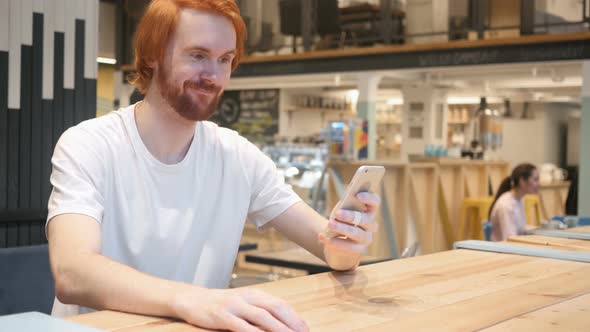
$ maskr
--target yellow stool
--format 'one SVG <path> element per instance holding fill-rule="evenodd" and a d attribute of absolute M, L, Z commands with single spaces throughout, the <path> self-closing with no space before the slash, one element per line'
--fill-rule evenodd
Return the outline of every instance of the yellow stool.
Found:
<path fill-rule="evenodd" d="M 482 227 L 482 223 L 487 220 L 490 207 L 495 197 L 481 197 L 479 198 L 465 198 L 462 205 L 458 233 L 456 238 L 457 240 L 472 239 L 484 240 L 484 236 Z M 465 234 L 466 230 L 470 230 L 468 234 Z"/>
<path fill-rule="evenodd" d="M 541 226 L 542 213 L 541 212 L 540 197 L 536 194 L 534 195 L 524 195 L 524 204 L 526 223 L 531 226 Z"/>

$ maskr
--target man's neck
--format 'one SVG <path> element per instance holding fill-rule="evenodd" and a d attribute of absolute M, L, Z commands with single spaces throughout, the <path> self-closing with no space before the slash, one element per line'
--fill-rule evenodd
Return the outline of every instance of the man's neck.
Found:
<path fill-rule="evenodd" d="M 194 136 L 196 122 L 187 120 L 183 118 L 160 97 L 148 92 L 144 100 L 136 105 L 135 110 L 135 120 L 139 134 L 144 144 L 148 150 L 156 159 L 165 164 L 175 164 L 183 160 L 188 151 Z"/>

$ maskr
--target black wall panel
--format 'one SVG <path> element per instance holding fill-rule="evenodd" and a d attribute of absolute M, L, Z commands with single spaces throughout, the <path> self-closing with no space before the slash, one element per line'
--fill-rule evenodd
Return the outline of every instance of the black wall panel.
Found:
<path fill-rule="evenodd" d="M 21 48 L 21 77 L 20 104 L 21 108 L 19 112 L 20 114 L 20 124 L 19 161 L 19 208 L 30 208 L 31 164 L 31 135 L 32 113 L 31 109 L 32 105 L 31 101 L 32 81 L 32 47 L 24 45 Z"/>
<path fill-rule="evenodd" d="M 8 74 L 8 53 L 0 51 L 0 209 L 8 208 L 7 197 L 7 184 L 8 152 Z"/>
<path fill-rule="evenodd" d="M 55 145 L 64 130 L 87 119 L 95 117 L 96 107 L 96 79 L 85 78 L 85 44 L 86 20 L 75 19 L 74 44 L 74 89 L 64 89 L 65 49 L 65 32 L 50 32 L 54 42 L 53 55 L 53 81 L 48 83 L 53 84 L 53 95 L 51 99 L 43 99 L 44 73 L 44 56 L 46 52 L 44 38 L 44 29 L 54 29 L 44 24 L 45 18 L 44 14 L 36 12 L 32 14 L 32 45 L 20 45 L 20 105 L 20 109 L 8 109 L 8 103 L 10 90 L 8 78 L 10 52 L 0 51 L 0 248 L 5 247 L 45 243 L 44 224 L 47 212 L 47 202 L 52 188 L 49 180 L 51 172 L 51 159 Z M 74 19 L 70 16 L 64 19 Z M 29 218 L 33 213 L 35 218 Z"/>
<path fill-rule="evenodd" d="M 43 111 L 42 106 L 43 61 L 43 15 L 38 13 L 33 13 L 33 37 L 32 58 L 31 111 L 31 164 L 30 187 L 30 208 L 40 208 L 42 204 L 41 199 L 41 185 L 42 181 L 41 160 L 42 155 L 41 153 L 43 126 L 48 125 L 43 123 L 42 115 Z"/>
<path fill-rule="evenodd" d="M 54 37 L 54 80 L 53 84 L 54 88 L 54 94 L 52 115 L 53 119 L 52 142 L 52 146 L 54 146 L 59 138 L 59 137 L 64 130 L 64 55 L 64 32 L 55 32 Z"/>

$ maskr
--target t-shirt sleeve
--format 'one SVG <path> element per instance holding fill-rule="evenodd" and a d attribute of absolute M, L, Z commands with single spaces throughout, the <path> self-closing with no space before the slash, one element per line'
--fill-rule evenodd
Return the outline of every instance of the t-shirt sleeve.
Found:
<path fill-rule="evenodd" d="M 251 190 L 249 210 L 248 213 L 248 222 L 256 225 L 257 229 L 264 230 L 263 226 L 281 214 L 294 204 L 301 201 L 298 195 L 292 190 L 291 186 L 285 183 L 283 177 L 277 170 L 274 162 L 251 143 L 246 140 L 244 152 L 245 152 L 244 159 L 247 161 L 243 167 L 248 167 L 248 171 Z"/>
<path fill-rule="evenodd" d="M 101 142 L 91 139 L 92 135 L 80 128 L 74 127 L 64 132 L 57 143 L 51 160 L 52 164 L 52 171 L 50 179 L 53 188 L 49 199 L 47 223 L 54 217 L 61 214 L 70 213 L 82 214 L 91 217 L 100 223 L 102 219 L 104 207 L 104 201 L 102 187 L 105 180 L 104 173 L 105 158 L 101 150 Z"/>

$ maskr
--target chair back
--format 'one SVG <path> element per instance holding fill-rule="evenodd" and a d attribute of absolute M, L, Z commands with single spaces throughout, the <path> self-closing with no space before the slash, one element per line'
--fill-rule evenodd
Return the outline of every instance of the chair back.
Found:
<path fill-rule="evenodd" d="M 340 33 L 341 29 L 340 24 L 338 2 L 337 0 L 322 0 L 317 2 L 317 31 L 320 36 L 331 34 L 336 34 Z"/>
<path fill-rule="evenodd" d="M 31 311 L 35 311 L 50 314 L 55 296 L 54 283 L 49 264 L 48 244 L 31 246 L 6 248 L 0 248 L 0 315 L 4 315 Z"/>
<path fill-rule="evenodd" d="M 281 33 L 285 35 L 300 36 L 301 34 L 301 0 L 280 0 L 279 3 L 280 29 Z"/>
<path fill-rule="evenodd" d="M 487 220 L 485 220 L 482 225 L 485 238 L 486 241 L 491 241 L 491 237 L 493 230 L 493 224 Z"/>

